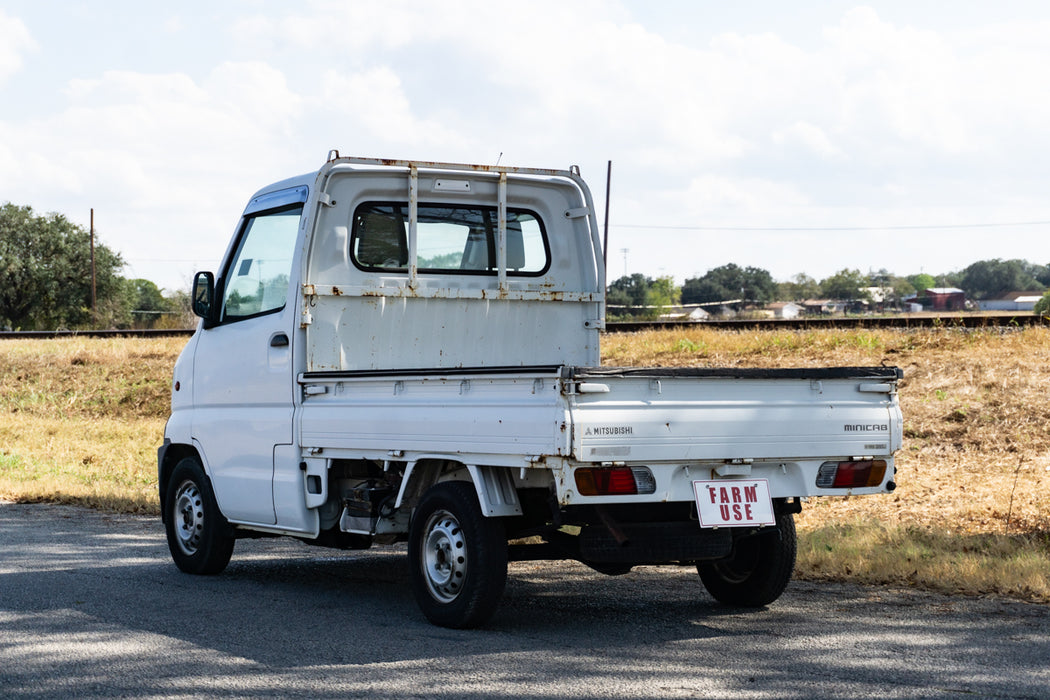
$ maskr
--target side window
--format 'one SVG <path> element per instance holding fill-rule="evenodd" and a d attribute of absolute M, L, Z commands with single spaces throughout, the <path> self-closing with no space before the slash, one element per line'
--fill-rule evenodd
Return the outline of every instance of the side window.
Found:
<path fill-rule="evenodd" d="M 246 220 L 236 253 L 225 274 L 223 302 L 223 322 L 230 322 L 279 310 L 285 306 L 292 261 L 303 205 L 298 204 L 294 206 L 253 215 Z"/>
<path fill-rule="evenodd" d="M 418 268 L 422 272 L 436 272 L 495 275 L 498 267 L 496 243 L 498 228 L 497 211 L 495 207 L 419 204 L 418 208 L 417 241 Z M 354 214 L 350 247 L 352 260 L 358 268 L 368 271 L 406 271 L 408 262 L 408 240 L 407 233 L 408 205 L 401 203 L 365 203 L 358 206 Z M 507 267 L 509 275 L 538 276 L 546 272 L 550 263 L 549 245 L 539 216 L 526 210 L 508 209 L 506 226 L 507 244 Z"/>

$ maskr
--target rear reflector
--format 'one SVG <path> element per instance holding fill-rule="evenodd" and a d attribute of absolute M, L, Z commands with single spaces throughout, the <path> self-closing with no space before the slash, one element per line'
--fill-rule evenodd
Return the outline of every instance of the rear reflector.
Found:
<path fill-rule="evenodd" d="M 651 471 L 647 467 L 576 468 L 574 475 L 577 488 L 580 494 L 586 496 L 627 495 L 650 494 L 655 492 L 655 479 Z"/>
<path fill-rule="evenodd" d="M 858 488 L 879 486 L 882 482 L 886 472 L 887 464 L 884 460 L 863 460 L 859 461 L 825 462 L 820 466 L 815 484 L 819 488 Z"/>

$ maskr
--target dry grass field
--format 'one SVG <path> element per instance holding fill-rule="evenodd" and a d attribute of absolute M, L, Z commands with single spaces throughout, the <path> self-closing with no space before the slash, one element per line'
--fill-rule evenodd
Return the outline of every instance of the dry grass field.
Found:
<path fill-rule="evenodd" d="M 53 340 L 0 340 L 0 497 L 17 500 L 74 503 L 123 512 L 158 512 L 156 489 L 156 448 L 160 444 L 169 404 L 171 370 L 186 338 L 140 339 L 107 339 L 65 338 Z"/>
<path fill-rule="evenodd" d="M 750 366 L 778 367 L 799 366 L 895 365 L 905 370 L 899 394 L 905 423 L 905 447 L 898 455 L 898 488 L 892 495 L 809 501 L 797 521 L 800 531 L 798 577 L 890 583 L 954 592 L 997 593 L 1050 603 L 1050 328 L 1037 327 L 1020 330 L 856 330 L 721 332 L 701 329 L 675 333 L 657 332 L 610 336 L 602 348 L 608 365 Z"/>
<path fill-rule="evenodd" d="M 800 531 L 798 576 L 919 586 L 940 590 L 999 594 L 1050 602 L 1050 371 L 1050 329 L 1036 327 L 1022 330 L 898 330 L 732 331 L 696 329 L 608 335 L 603 341 L 605 365 L 734 366 L 777 367 L 896 364 L 906 372 L 899 392 L 905 419 L 905 445 L 898 457 L 897 491 L 887 496 L 810 500 L 798 520 Z M 65 339 L 51 340 L 0 340 L 0 499 L 78 503 L 111 510 L 156 513 L 155 455 L 167 413 L 171 366 L 186 339 Z"/>

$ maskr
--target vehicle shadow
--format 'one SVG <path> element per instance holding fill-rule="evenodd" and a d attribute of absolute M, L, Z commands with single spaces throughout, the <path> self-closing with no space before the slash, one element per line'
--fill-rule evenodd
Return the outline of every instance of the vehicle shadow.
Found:
<path fill-rule="evenodd" d="M 224 574 L 202 577 L 181 574 L 170 561 L 159 522 L 78 513 L 44 527 L 39 517 L 14 517 L 2 506 L 0 524 L 0 689 L 10 697 L 192 695 L 288 695 L 514 697 L 713 694 L 732 695 L 764 689 L 781 697 L 813 697 L 817 688 L 840 694 L 914 695 L 918 691 L 1031 697 L 1050 680 L 1044 661 L 1050 651 L 1050 608 L 998 600 L 955 598 L 889 589 L 795 582 L 778 603 L 760 610 L 736 610 L 717 605 L 703 590 L 693 569 L 686 567 L 639 567 L 625 576 L 606 577 L 571 561 L 512 563 L 503 602 L 490 622 L 478 630 L 447 630 L 427 624 L 411 596 L 404 547 L 342 552 L 309 547 L 289 539 L 240 541 Z"/>

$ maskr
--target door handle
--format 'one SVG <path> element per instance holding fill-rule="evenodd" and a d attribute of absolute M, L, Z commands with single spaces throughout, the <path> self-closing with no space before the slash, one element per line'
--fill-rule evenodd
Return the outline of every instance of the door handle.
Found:
<path fill-rule="evenodd" d="M 288 336 L 284 333 L 278 333 L 271 337 L 270 343 L 270 347 L 287 347 L 289 344 L 289 340 Z"/>

